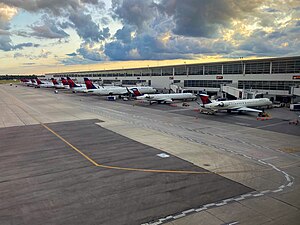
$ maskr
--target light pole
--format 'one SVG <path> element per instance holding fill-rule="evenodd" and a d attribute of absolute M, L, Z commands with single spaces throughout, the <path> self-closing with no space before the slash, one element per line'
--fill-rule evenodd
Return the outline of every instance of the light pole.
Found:
<path fill-rule="evenodd" d="M 242 99 L 245 99 L 245 65 L 243 61 L 243 57 L 239 57 L 241 61 L 241 65 L 243 80 L 243 86 Z"/>

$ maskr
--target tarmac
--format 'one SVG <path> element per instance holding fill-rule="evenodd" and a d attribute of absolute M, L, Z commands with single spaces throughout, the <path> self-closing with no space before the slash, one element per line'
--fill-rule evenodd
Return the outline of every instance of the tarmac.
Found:
<path fill-rule="evenodd" d="M 37 89 L 19 85 L 15 86 L 1 85 L 0 90 L 0 224 L 166 224 L 170 225 L 197 224 L 298 224 L 300 217 L 300 187 L 299 183 L 300 171 L 300 126 L 289 125 L 288 121 L 297 117 L 297 113 L 276 109 L 269 110 L 273 118 L 268 121 L 257 121 L 255 115 L 221 115 L 214 116 L 202 115 L 190 108 L 172 107 L 164 105 L 140 106 L 121 101 L 113 102 L 105 101 L 104 97 L 73 94 L 60 89 L 57 95 L 50 89 Z"/>

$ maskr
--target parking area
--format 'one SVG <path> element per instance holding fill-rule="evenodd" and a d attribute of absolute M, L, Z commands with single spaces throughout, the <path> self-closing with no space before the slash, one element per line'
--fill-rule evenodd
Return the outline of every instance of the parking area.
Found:
<path fill-rule="evenodd" d="M 108 130 L 96 124 L 102 121 L 94 120 L 75 121 L 45 124 L 52 130 L 99 164 L 118 167 L 151 169 L 158 170 L 192 171 L 205 172 L 201 174 L 169 173 L 133 171 L 97 167 L 44 127 L 39 125 L 4 128 L 0 128 L 0 146 L 2 150 L 0 154 L 0 164 L 1 178 L 0 182 L 1 198 L 0 208 L 1 212 L 0 220 L 1 224 L 44 224 L 44 220 L 49 224 L 141 224 L 174 214 L 192 208 L 196 208 L 208 203 L 215 202 L 250 192 L 254 190 L 213 173 L 204 173 L 208 171 L 169 154 L 168 158 L 162 158 L 158 156 L 162 151 L 137 142 Z"/>

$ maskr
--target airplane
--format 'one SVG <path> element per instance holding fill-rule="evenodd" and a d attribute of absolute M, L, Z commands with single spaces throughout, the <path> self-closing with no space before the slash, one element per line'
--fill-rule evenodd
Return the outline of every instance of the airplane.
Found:
<path fill-rule="evenodd" d="M 51 79 L 51 80 L 55 88 L 60 89 L 64 89 L 65 88 L 63 84 L 64 83 L 58 83 L 56 79 L 52 78 Z"/>
<path fill-rule="evenodd" d="M 74 93 L 79 92 L 85 92 L 87 89 L 85 84 L 77 84 L 69 77 L 67 77 L 67 81 L 69 85 L 70 89 L 72 89 L 73 94 Z"/>
<path fill-rule="evenodd" d="M 32 84 L 31 80 L 27 79 L 23 78 L 25 79 L 21 79 L 19 80 L 23 83 L 21 84 L 24 84 L 28 86 L 32 86 Z"/>
<path fill-rule="evenodd" d="M 208 95 L 204 94 L 200 94 L 200 97 L 203 105 L 201 106 L 205 109 L 209 111 L 213 114 L 218 111 L 223 110 L 227 110 L 227 112 L 236 111 L 240 112 L 244 111 L 249 112 L 256 112 L 261 113 L 264 111 L 262 110 L 254 109 L 248 107 L 261 107 L 268 106 L 272 105 L 272 102 L 267 98 L 250 99 L 234 100 L 220 101 L 216 101 L 210 100 Z"/>
<path fill-rule="evenodd" d="M 192 100 L 196 99 L 196 96 L 191 93 L 179 93 L 161 94 L 146 94 L 142 95 L 138 90 L 134 89 L 133 92 L 135 93 L 133 93 L 136 99 L 137 100 L 141 100 L 146 101 L 150 103 L 150 105 L 156 102 L 159 103 L 171 103 L 175 100 Z"/>
<path fill-rule="evenodd" d="M 128 93 L 126 88 L 117 86 L 98 86 L 96 87 L 88 78 L 84 78 L 84 79 L 86 86 L 86 93 L 92 93 L 102 95 L 123 95 Z"/>
<path fill-rule="evenodd" d="M 65 89 L 70 89 L 70 87 L 67 80 L 65 78 L 61 77 L 61 81 Z"/>
<path fill-rule="evenodd" d="M 87 78 L 84 78 L 85 83 L 88 90 L 85 92 L 89 93 L 93 93 L 103 95 L 124 95 L 129 94 L 127 93 L 133 93 L 135 89 L 139 91 L 141 94 L 150 93 L 156 93 L 156 89 L 152 88 L 154 87 L 144 86 L 127 87 L 113 86 L 95 86 L 92 82 L 92 81 Z"/>
<path fill-rule="evenodd" d="M 54 87 L 53 83 L 48 82 L 44 81 L 39 80 L 41 79 L 36 78 L 37 83 L 37 87 L 49 88 L 53 88 Z"/>

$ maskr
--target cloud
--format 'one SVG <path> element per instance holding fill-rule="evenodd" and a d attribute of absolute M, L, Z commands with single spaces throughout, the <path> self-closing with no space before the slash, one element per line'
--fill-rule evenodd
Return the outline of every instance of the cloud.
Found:
<path fill-rule="evenodd" d="M 124 24 L 134 25 L 135 26 L 139 29 L 144 29 L 147 27 L 147 23 L 152 20 L 155 16 L 156 10 L 156 5 L 153 0 L 142 0 L 144 1 L 136 0 L 113 0 L 112 3 L 112 7 L 114 14 L 115 18 L 117 18 L 121 20 Z"/>
<path fill-rule="evenodd" d="M 24 43 L 18 44 L 12 47 L 13 50 L 19 49 L 23 49 L 25 47 L 36 47 L 34 48 L 41 46 L 39 44 L 35 44 L 30 42 L 26 43 Z"/>
<path fill-rule="evenodd" d="M 82 12 L 75 12 L 77 13 L 72 13 L 69 18 L 72 23 L 73 23 L 76 30 L 79 36 L 86 42 L 98 42 L 102 40 L 104 40 L 110 36 L 109 29 L 110 28 L 105 28 L 101 30 L 100 29 L 98 25 L 93 21 L 91 16 L 90 14 L 86 14 Z"/>
<path fill-rule="evenodd" d="M 102 48 L 94 48 L 89 44 L 88 44 L 84 43 L 86 44 L 81 44 L 80 48 L 78 49 L 77 50 L 78 55 L 81 55 L 83 58 L 94 61 L 103 61 L 107 60 L 107 57 L 104 55 L 103 50 Z"/>
<path fill-rule="evenodd" d="M 37 60 L 43 58 L 48 58 L 52 53 L 44 49 L 42 49 L 40 53 L 41 54 L 36 55 L 30 54 L 25 54 L 18 52 L 14 54 L 14 58 L 24 58 L 32 60 Z"/>
<path fill-rule="evenodd" d="M 73 53 L 65 54 L 68 56 L 76 56 L 77 55 L 74 51 Z"/>
<path fill-rule="evenodd" d="M 64 62 L 71 64 L 82 60 L 86 62 L 112 60 L 131 60 L 195 58 L 205 55 L 219 55 L 230 57 L 240 54 L 240 56 L 255 55 L 282 56 L 298 53 L 300 48 L 299 38 L 300 26 L 299 22 L 300 14 L 299 2 L 295 0 L 284 1 L 264 0 L 150 0 L 112 0 L 110 10 L 105 10 L 104 2 L 100 0 L 28 0 L 24 1 L 18 0 L 0 0 L 0 49 L 7 51 L 29 47 L 39 47 L 30 42 L 13 45 L 11 35 L 17 35 L 24 38 L 33 37 L 40 39 L 58 39 L 55 43 L 63 45 L 65 42 L 74 40 L 68 36 L 75 30 L 80 40 L 80 47 L 67 55 Z M 40 21 L 32 24 L 22 30 L 11 30 L 9 21 L 18 12 L 23 10 L 43 16 Z M 1 7 L 6 9 L 1 11 Z"/>
<path fill-rule="evenodd" d="M 85 65 L 93 63 L 95 63 L 95 61 L 83 58 L 79 56 L 73 56 L 75 57 L 70 57 L 65 59 L 61 59 L 60 62 L 61 63 L 64 65 Z"/>
<path fill-rule="evenodd" d="M 59 26 L 63 26 L 66 24 L 64 23 L 59 23 L 59 21 L 52 19 L 50 19 L 48 15 L 44 14 L 41 21 L 30 26 L 29 26 L 33 32 L 28 33 L 32 36 L 34 36 L 40 38 L 59 39 L 65 38 L 69 37 L 69 33 L 68 35 L 63 29 L 59 28 Z"/>
<path fill-rule="evenodd" d="M 30 12 L 39 12 L 43 11 L 44 12 L 53 13 L 54 15 L 58 15 L 60 16 L 65 15 L 66 12 L 71 11 L 79 11 L 85 7 L 85 4 L 94 5 L 101 5 L 102 8 L 103 6 L 103 2 L 99 0 L 46 0 L 48 1 L 42 0 L 28 0 L 24 1 L 20 0 L 0 0 L 6 5 L 12 7 L 20 8 Z"/>

